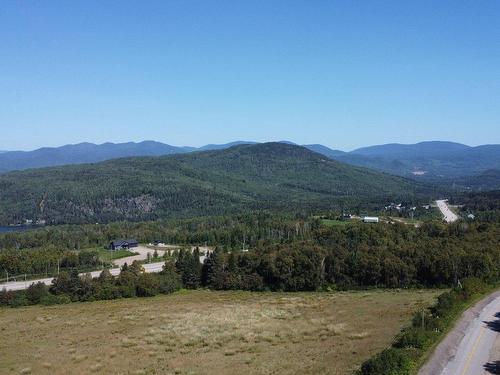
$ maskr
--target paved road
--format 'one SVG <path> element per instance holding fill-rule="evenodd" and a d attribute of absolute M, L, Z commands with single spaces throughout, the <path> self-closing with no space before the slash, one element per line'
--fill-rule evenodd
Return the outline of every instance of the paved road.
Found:
<path fill-rule="evenodd" d="M 112 262 L 118 267 L 122 266 L 126 263 L 130 265 L 134 260 L 145 260 L 148 253 L 153 254 L 155 250 L 144 246 L 140 245 L 136 248 L 130 250 L 139 253 L 138 255 L 116 259 Z M 47 285 L 51 284 L 53 278 L 42 278 L 44 279 L 39 279 L 23 281 L 16 281 L 5 283 L 0 283 L 0 290 L 6 289 L 7 290 L 21 290 L 26 289 L 33 283 L 41 282 Z M 161 272 L 164 262 L 158 262 L 156 263 L 149 263 L 143 264 L 143 267 L 147 273 Z M 156 248 L 159 255 L 163 256 L 165 252 L 169 252 L 179 248 L 179 246 L 170 245 L 166 245 L 164 250 Z M 200 246 L 199 250 L 205 254 L 213 251 L 212 247 L 206 247 Z M 114 268 L 109 270 L 113 276 L 117 276 L 120 272 L 120 268 Z M 93 278 L 99 277 L 101 270 L 97 271 L 89 272 Z M 202 264 L 206 256 L 200 256 L 200 261 Z M 195 246 L 191 246 L 191 251 L 195 250 Z M 81 273 L 82 276 L 88 273 Z"/>
<path fill-rule="evenodd" d="M 0 284 L 0 290 L 6 289 L 7 290 L 20 290 L 27 289 L 31 284 L 39 282 L 49 285 L 52 283 L 53 278 L 45 278 L 41 279 L 22 281 L 17 281 L 5 283 Z M 143 264 L 144 272 L 151 273 L 156 273 L 161 271 L 165 262 L 158 262 L 154 263 Z M 117 276 L 120 272 L 120 268 L 114 268 L 109 270 L 112 275 Z M 96 271 L 90 272 L 91 276 L 94 278 L 98 277 L 102 271 Z M 80 273 L 81 277 L 82 276 L 88 273 Z"/>
<path fill-rule="evenodd" d="M 497 292 L 466 312 L 455 328 L 436 349 L 429 362 L 420 370 L 419 375 L 476 375 L 499 374 L 498 362 L 500 359 L 498 350 L 500 338 L 500 293 Z"/>
<path fill-rule="evenodd" d="M 446 200 L 437 200 L 436 203 L 442 214 L 445 221 L 449 223 L 456 222 L 459 218 L 449 207 Z"/>

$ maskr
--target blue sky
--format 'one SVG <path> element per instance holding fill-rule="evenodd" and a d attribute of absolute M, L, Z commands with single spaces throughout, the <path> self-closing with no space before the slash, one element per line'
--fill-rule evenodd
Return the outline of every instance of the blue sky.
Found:
<path fill-rule="evenodd" d="M 27 149 L 81 142 L 136 141 L 151 139 L 177 145 L 199 145 L 240 139 L 262 141 L 287 139 L 299 143 L 321 143 L 331 147 L 347 150 L 366 145 L 394 142 L 410 143 L 426 140 L 451 140 L 473 145 L 500 141 L 500 1 L 305 1 L 210 1 L 165 1 L 3 1 L 0 6 L 0 149 Z"/>

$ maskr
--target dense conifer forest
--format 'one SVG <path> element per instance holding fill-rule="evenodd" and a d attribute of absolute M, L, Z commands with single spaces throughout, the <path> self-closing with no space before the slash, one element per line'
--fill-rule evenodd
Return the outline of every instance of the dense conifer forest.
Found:
<path fill-rule="evenodd" d="M 186 217 L 226 215 L 252 211 L 270 210 L 278 213 L 302 211 L 310 213 L 320 209 L 377 209 L 392 201 L 403 200 L 415 202 L 426 201 L 436 193 L 433 188 L 412 181 L 359 167 L 350 166 L 333 160 L 302 147 L 280 143 L 267 143 L 254 145 L 240 145 L 228 149 L 171 156 L 119 159 L 93 164 L 36 169 L 5 174 L 0 176 L 0 224 L 7 225 L 32 220 L 42 220 L 48 224 L 83 223 L 105 223 L 122 220 L 135 221 Z"/>
<path fill-rule="evenodd" d="M 488 280 L 497 280 L 500 272 L 500 225 L 498 221 L 464 220 L 448 225 L 435 221 L 428 221 L 418 228 L 400 223 L 386 224 L 369 224 L 354 222 L 339 226 L 325 226 L 318 218 L 262 214 L 134 223 L 121 222 L 104 225 L 74 225 L 50 227 L 28 232 L 3 234 L 0 239 L 0 270 L 12 274 L 53 272 L 57 264 L 67 264 L 69 268 L 92 263 L 94 258 L 82 249 L 108 246 L 110 239 L 134 237 L 145 243 L 157 240 L 182 246 L 208 245 L 216 248 L 203 265 L 194 263 L 190 252 L 174 255 L 171 260 L 178 266 L 177 270 L 185 287 L 204 286 L 216 289 L 282 290 L 288 291 L 313 290 L 324 288 L 389 287 L 429 287 L 452 286 L 464 277 L 476 277 Z M 186 265 L 194 265 L 195 269 L 188 269 Z"/>

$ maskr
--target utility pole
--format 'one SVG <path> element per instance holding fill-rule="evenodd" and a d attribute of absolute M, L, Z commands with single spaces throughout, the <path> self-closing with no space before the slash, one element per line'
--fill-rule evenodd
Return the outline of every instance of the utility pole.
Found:
<path fill-rule="evenodd" d="M 9 280 L 9 275 L 7 270 L 5 271 L 6 273 L 7 279 L 7 283 Z"/>

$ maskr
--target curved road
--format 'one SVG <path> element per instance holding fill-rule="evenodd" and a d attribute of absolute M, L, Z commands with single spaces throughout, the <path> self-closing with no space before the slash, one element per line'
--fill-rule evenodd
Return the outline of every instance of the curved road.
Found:
<path fill-rule="evenodd" d="M 41 282 L 45 284 L 50 286 L 52 282 L 53 278 L 45 278 L 41 279 L 22 281 L 16 281 L 5 283 L 0 284 L 0 290 L 6 289 L 7 291 L 11 290 L 13 291 L 18 290 L 22 290 L 27 289 L 30 285 L 34 283 Z M 155 263 L 148 263 L 142 265 L 146 273 L 152 273 L 161 272 L 163 268 L 164 262 L 159 262 Z M 94 278 L 98 277 L 101 274 L 102 270 L 95 271 L 83 273 L 81 273 L 80 276 L 85 276 L 83 275 L 90 274 Z M 118 276 L 120 272 L 120 268 L 113 268 L 109 269 L 110 273 L 114 276 Z"/>
<path fill-rule="evenodd" d="M 130 264 L 135 260 L 145 260 L 148 253 L 153 254 L 154 250 L 141 245 L 137 248 L 132 250 L 139 254 L 113 260 L 113 263 L 120 268 L 114 268 L 108 269 L 113 276 L 117 276 L 120 272 L 120 269 L 124 263 Z M 50 286 L 52 282 L 53 278 L 42 278 L 44 279 L 39 279 L 23 281 L 15 281 L 3 283 L 0 284 L 0 290 L 6 289 L 8 291 L 23 290 L 28 288 L 33 283 L 41 282 Z M 165 262 L 158 262 L 156 263 L 147 263 L 142 265 L 146 273 L 160 272 Z M 98 277 L 101 274 L 102 270 L 98 270 L 90 272 L 82 273 L 79 275 L 81 276 L 89 274 L 94 278 Z M 163 250 L 157 250 L 157 251 L 161 257 L 166 252 Z"/>
<path fill-rule="evenodd" d="M 153 254 L 155 250 L 141 245 L 137 246 L 139 247 L 131 250 L 139 254 L 113 260 L 113 262 L 118 268 L 114 268 L 108 269 L 113 276 L 119 275 L 120 269 L 124 263 L 130 264 L 135 260 L 145 260 L 148 253 Z M 4 289 L 8 291 L 23 290 L 28 288 L 32 284 L 40 282 L 50 286 L 52 282 L 53 278 L 44 278 L 42 279 L 38 279 L 23 281 L 15 281 L 0 283 L 0 291 Z M 164 262 L 146 263 L 142 265 L 146 273 L 154 273 L 161 272 L 163 268 Z M 82 273 L 79 275 L 81 276 L 89 274 L 94 278 L 98 277 L 101 274 L 102 270 Z M 179 248 L 178 246 L 168 246 L 165 250 L 157 249 L 158 254 L 161 256 L 167 251 Z M 207 253 L 212 251 L 212 248 L 200 246 L 199 248 L 202 252 Z M 203 263 L 205 256 L 201 256 L 199 261 Z M 196 248 L 192 245 L 191 249 L 192 251 Z"/>
<path fill-rule="evenodd" d="M 500 292 L 496 292 L 480 302 L 475 306 L 465 312 L 455 327 L 438 346 L 428 363 L 419 371 L 418 375 L 477 375 L 500 374 Z"/>

